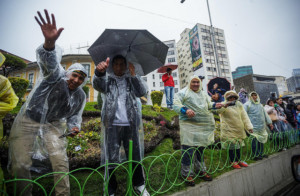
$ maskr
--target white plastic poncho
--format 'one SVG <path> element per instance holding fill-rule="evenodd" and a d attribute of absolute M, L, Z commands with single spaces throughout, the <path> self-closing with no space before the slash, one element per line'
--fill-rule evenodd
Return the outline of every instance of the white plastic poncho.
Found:
<path fill-rule="evenodd" d="M 210 101 L 211 99 L 207 93 L 202 90 L 202 84 L 200 79 L 196 76 L 191 76 L 188 86 L 181 90 L 175 95 L 174 102 L 174 109 L 179 115 L 180 135 L 181 141 L 181 145 L 196 146 L 201 146 L 206 147 L 214 142 L 214 135 L 215 123 L 213 115 L 209 110 L 213 107 L 213 102 Z M 193 79 L 196 79 L 200 81 L 200 89 L 196 92 L 190 89 L 190 84 Z M 194 117 L 190 118 L 185 114 L 181 113 L 181 108 L 184 107 L 192 110 L 196 113 Z"/>
<path fill-rule="evenodd" d="M 81 129 L 82 114 L 85 104 L 86 96 L 82 88 L 87 80 L 87 76 L 81 85 L 73 91 L 68 88 L 67 81 L 73 71 L 81 71 L 87 74 L 87 72 L 81 64 L 77 63 L 71 65 L 69 69 L 65 71 L 60 64 L 62 53 L 61 49 L 57 45 L 53 51 L 46 51 L 41 44 L 36 51 L 38 64 L 40 69 L 39 77 L 34 87 L 30 93 L 26 101 L 23 105 L 13 124 L 9 138 L 9 166 L 12 166 L 12 171 L 19 178 L 30 178 L 30 170 L 37 172 L 46 172 L 49 168 L 51 162 L 53 171 L 68 171 L 68 158 L 66 152 L 67 142 L 66 138 L 58 138 L 75 127 Z"/>
<path fill-rule="evenodd" d="M 245 130 L 246 131 L 250 131 L 248 130 L 253 129 L 253 127 L 249 118 L 245 110 L 244 109 L 243 105 L 240 101 L 236 101 L 236 104 L 233 106 L 228 106 L 227 108 L 223 107 L 222 108 L 217 110 L 218 115 L 219 113 L 220 119 L 221 128 L 220 137 L 222 142 L 231 142 L 229 143 L 234 144 L 238 143 L 243 145 L 242 141 L 247 137 Z M 229 91 L 224 94 L 225 100 L 222 104 L 226 104 L 228 102 L 228 98 L 231 96 L 239 97 L 237 93 L 234 91 Z"/>
<path fill-rule="evenodd" d="M 260 100 L 259 95 L 255 92 L 251 92 L 249 96 L 249 101 L 244 104 L 244 108 L 248 115 L 250 119 L 253 126 L 253 133 L 250 134 L 255 137 L 260 143 L 266 143 L 268 138 L 267 125 L 272 124 L 272 122 L 269 116 L 265 110 L 263 106 L 260 102 Z M 251 96 L 253 93 L 257 94 L 257 101 L 255 102 Z"/>
<path fill-rule="evenodd" d="M 136 76 L 131 76 L 128 70 L 126 71 L 124 75 L 120 77 L 115 75 L 112 68 L 112 59 L 105 74 L 99 73 L 96 69 L 93 79 L 93 87 L 100 92 L 103 102 L 101 113 L 101 128 L 102 132 L 101 141 L 101 164 L 112 163 L 120 163 L 127 160 L 125 152 L 128 150 L 127 141 L 131 138 L 133 141 L 133 160 L 140 161 L 144 156 L 144 140 L 142 116 L 142 107 L 140 97 L 144 96 L 147 92 L 147 86 L 140 76 L 136 74 Z M 129 127 L 129 130 L 124 131 L 116 130 L 112 130 L 117 127 Z M 116 165 L 110 165 L 109 168 L 114 168 Z M 121 142 L 122 139 L 125 143 Z"/>

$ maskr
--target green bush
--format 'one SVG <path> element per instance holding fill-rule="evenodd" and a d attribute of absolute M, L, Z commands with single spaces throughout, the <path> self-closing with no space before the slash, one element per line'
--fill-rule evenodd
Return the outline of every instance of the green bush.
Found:
<path fill-rule="evenodd" d="M 90 97 L 89 96 L 89 87 L 87 86 L 83 86 L 82 88 L 86 95 L 86 98 Z"/>
<path fill-rule="evenodd" d="M 29 80 L 17 77 L 10 77 L 8 78 L 12 85 L 13 90 L 14 88 L 15 93 L 19 98 L 19 104 L 25 94 L 27 89 L 29 85 Z"/>
<path fill-rule="evenodd" d="M 151 93 L 151 98 L 153 107 L 156 103 L 158 106 L 161 106 L 163 96 L 163 92 L 159 91 L 154 91 L 152 92 Z"/>

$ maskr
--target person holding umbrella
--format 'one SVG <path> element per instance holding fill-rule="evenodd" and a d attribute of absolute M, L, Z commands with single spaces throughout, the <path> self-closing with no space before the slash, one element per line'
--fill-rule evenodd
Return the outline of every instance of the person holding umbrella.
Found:
<path fill-rule="evenodd" d="M 97 90 L 102 93 L 103 104 L 101 118 L 102 119 L 103 135 L 101 143 L 102 148 L 101 159 L 103 164 L 109 163 L 106 170 L 106 179 L 109 179 L 108 186 L 108 195 L 114 195 L 117 189 L 117 183 L 114 170 L 126 157 L 122 157 L 122 154 L 120 150 L 123 144 L 127 158 L 128 157 L 129 147 L 129 140 L 133 140 L 133 160 L 139 162 L 143 157 L 143 137 L 139 134 L 143 134 L 143 126 L 141 116 L 141 104 L 139 98 L 143 96 L 147 93 L 147 89 L 140 76 L 135 73 L 135 68 L 133 64 L 129 62 L 127 64 L 127 59 L 121 55 L 115 55 L 112 59 L 112 61 L 108 58 L 97 65 L 93 79 L 93 87 Z M 134 187 L 144 196 L 150 195 L 145 188 L 145 181 L 142 166 L 139 164 L 133 163 L 133 170 L 134 170 L 132 182 Z"/>
<path fill-rule="evenodd" d="M 175 87 L 173 78 L 172 74 L 172 70 L 171 68 L 167 68 L 167 72 L 162 76 L 162 80 L 164 83 L 164 87 L 166 96 L 166 100 L 167 106 L 169 109 L 173 109 L 173 103 L 174 91 L 174 87 Z"/>

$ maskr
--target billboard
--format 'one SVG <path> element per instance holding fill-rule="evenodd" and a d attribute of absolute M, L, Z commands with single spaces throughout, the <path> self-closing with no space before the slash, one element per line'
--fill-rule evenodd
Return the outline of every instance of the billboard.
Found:
<path fill-rule="evenodd" d="M 195 71 L 203 67 L 202 58 L 202 56 L 201 51 L 199 38 L 198 33 L 197 24 L 189 33 L 189 38 L 190 46 L 192 57 L 193 71 Z"/>

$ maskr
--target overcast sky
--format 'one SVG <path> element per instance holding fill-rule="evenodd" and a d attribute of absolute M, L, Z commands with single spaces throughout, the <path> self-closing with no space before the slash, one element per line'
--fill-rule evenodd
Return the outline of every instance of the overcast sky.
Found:
<path fill-rule="evenodd" d="M 43 43 L 43 37 L 39 26 L 34 19 L 36 12 L 45 8 L 56 16 L 57 27 L 65 27 L 57 43 L 64 48 L 85 43 L 93 43 L 106 28 L 127 29 L 147 29 L 160 40 L 164 41 L 175 39 L 177 43 L 184 28 L 191 28 L 197 23 L 209 25 L 209 21 L 206 0 L 186 0 L 183 4 L 178 0 L 25 0 L 0 0 L 0 48 L 21 57 L 35 61 L 35 50 L 39 44 Z M 209 0 L 213 26 L 224 29 L 230 62 L 233 72 L 237 66 L 252 65 L 255 74 L 274 75 L 282 75 L 289 78 L 293 68 L 300 68 L 300 0 Z"/>

